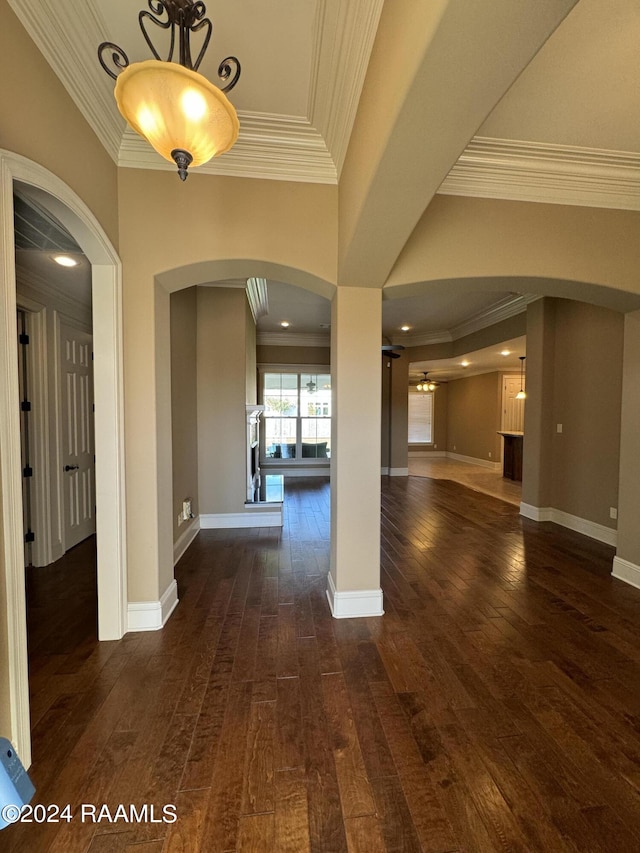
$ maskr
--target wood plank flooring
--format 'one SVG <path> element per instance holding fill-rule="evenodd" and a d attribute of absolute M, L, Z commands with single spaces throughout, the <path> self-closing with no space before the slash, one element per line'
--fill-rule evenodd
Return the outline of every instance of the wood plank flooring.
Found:
<path fill-rule="evenodd" d="M 0 850 L 77 853 L 226 853 L 231 851 L 340 853 L 494 851 L 604 851 L 637 853 L 640 849 L 640 592 L 610 577 L 612 549 L 558 527 L 523 520 L 513 506 L 453 482 L 413 477 L 382 479 L 382 578 L 386 615 L 377 619 L 332 620 L 324 597 L 329 547 L 328 483 L 319 479 L 288 481 L 284 529 L 202 531 L 177 568 L 180 603 L 163 632 L 128 634 L 122 641 L 98 644 L 95 639 L 94 574 L 90 543 L 75 550 L 58 580 L 54 571 L 36 570 L 29 574 L 31 678 L 35 761 L 31 772 L 40 804 L 72 805 L 71 822 L 14 825 L 0 833 Z M 146 823 L 81 819 L 80 804 L 106 805 L 114 817 L 118 804 L 148 807 Z M 162 807 L 175 806 L 176 822 L 162 822 Z"/>

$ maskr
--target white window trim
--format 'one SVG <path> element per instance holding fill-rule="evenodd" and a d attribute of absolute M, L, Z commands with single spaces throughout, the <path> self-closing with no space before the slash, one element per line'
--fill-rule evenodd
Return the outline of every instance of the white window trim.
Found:
<path fill-rule="evenodd" d="M 263 415 L 260 421 L 260 465 L 261 469 L 278 468 L 299 468 L 303 467 L 328 468 L 330 464 L 330 458 L 298 457 L 289 459 L 266 457 L 265 452 L 266 447 L 265 436 L 265 423 L 266 419 Z M 259 363 L 257 368 L 260 375 L 259 390 L 259 397 L 262 404 L 264 404 L 263 373 L 282 373 L 299 374 L 303 373 L 331 375 L 330 364 L 271 364 Z M 294 420 L 300 420 L 301 416 L 299 414 Z M 320 416 L 319 419 L 324 419 L 328 416 Z M 330 415 L 327 420 L 332 420 Z"/>
<path fill-rule="evenodd" d="M 408 444 L 410 447 L 423 446 L 432 446 L 434 442 L 435 404 L 435 396 L 434 392 L 420 392 L 410 390 L 408 396 Z M 411 417 L 411 400 L 417 398 L 430 398 L 431 405 L 430 416 L 430 436 L 429 440 L 410 440 L 412 426 Z"/>

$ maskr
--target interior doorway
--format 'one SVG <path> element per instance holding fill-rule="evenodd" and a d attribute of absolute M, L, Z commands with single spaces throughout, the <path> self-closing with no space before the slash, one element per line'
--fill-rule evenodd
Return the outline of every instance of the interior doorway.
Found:
<path fill-rule="evenodd" d="M 96 464 L 98 622 L 100 639 L 117 639 L 125 633 L 127 620 L 122 349 L 121 268 L 118 256 L 98 221 L 75 193 L 48 170 L 16 154 L 0 150 L 0 240 L 4 250 L 0 254 L 0 500 L 2 524 L 1 542 L 6 604 L 6 684 L 9 693 L 10 727 L 7 733 L 25 764 L 31 763 L 28 672 L 26 641 L 26 611 L 19 401 L 17 312 L 13 198 L 15 187 L 27 187 L 31 196 L 65 227 L 83 251 L 91 267 L 91 287 L 94 323 L 94 391 L 96 406 L 101 414 L 95 430 Z M 37 317 L 39 308 L 27 306 Z"/>
<path fill-rule="evenodd" d="M 524 432 L 524 405 L 525 401 L 517 396 L 521 389 L 520 381 L 521 383 L 520 375 L 516 374 L 512 375 L 506 373 L 503 377 L 502 387 L 501 430 L 505 432 Z"/>
<path fill-rule="evenodd" d="M 25 565 L 44 567 L 58 561 L 68 550 L 95 533 L 95 453 L 93 419 L 93 369 L 91 265 L 72 235 L 24 185 L 16 184 L 14 188 L 14 239 L 16 294 L 18 309 L 18 364 L 25 555 Z"/>

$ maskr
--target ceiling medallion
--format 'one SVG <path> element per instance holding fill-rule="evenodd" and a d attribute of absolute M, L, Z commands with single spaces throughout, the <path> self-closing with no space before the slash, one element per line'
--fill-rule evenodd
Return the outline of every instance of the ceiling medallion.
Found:
<path fill-rule="evenodd" d="M 217 74 L 226 85 L 219 89 L 197 71 L 211 40 L 213 25 L 206 15 L 205 3 L 192 0 L 148 0 L 149 11 L 141 11 L 138 16 L 140 29 L 155 59 L 131 64 L 123 49 L 111 42 L 103 42 L 98 49 L 98 57 L 103 68 L 116 82 L 114 93 L 119 110 L 131 127 L 151 144 L 156 151 L 169 161 L 176 163 L 181 180 L 185 181 L 189 165 L 196 167 L 229 150 L 238 139 L 239 123 L 235 109 L 225 94 L 235 86 L 240 76 L 241 68 L 238 58 L 230 56 L 221 61 Z M 167 59 L 161 59 L 147 31 L 149 23 L 171 32 Z M 204 42 L 194 62 L 191 56 L 190 36 L 204 31 Z M 177 40 L 179 58 L 174 60 Z"/>

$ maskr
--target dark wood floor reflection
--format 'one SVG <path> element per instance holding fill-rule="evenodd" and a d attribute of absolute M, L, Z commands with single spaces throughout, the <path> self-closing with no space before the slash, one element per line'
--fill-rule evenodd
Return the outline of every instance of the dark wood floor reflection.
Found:
<path fill-rule="evenodd" d="M 274 851 L 278 853 L 382 851 L 640 851 L 640 592 L 609 577 L 613 550 L 550 524 L 538 525 L 520 518 L 516 507 L 448 481 L 409 477 L 383 480 L 382 560 L 386 615 L 380 619 L 332 620 L 324 597 L 329 547 L 328 485 L 323 481 L 288 481 L 284 530 L 203 531 L 177 567 L 180 604 L 163 632 L 128 635 L 119 642 L 97 644 L 72 595 L 39 588 L 36 573 L 31 578 L 34 595 L 56 600 L 47 613 L 63 637 L 33 622 L 34 781 L 40 803 L 109 805 L 154 805 L 157 821 L 165 804 L 176 805 L 176 823 L 80 822 L 12 827 L 0 834 L 0 850 L 111 853 Z M 64 638 L 75 631 L 78 645 L 71 649 Z"/>

